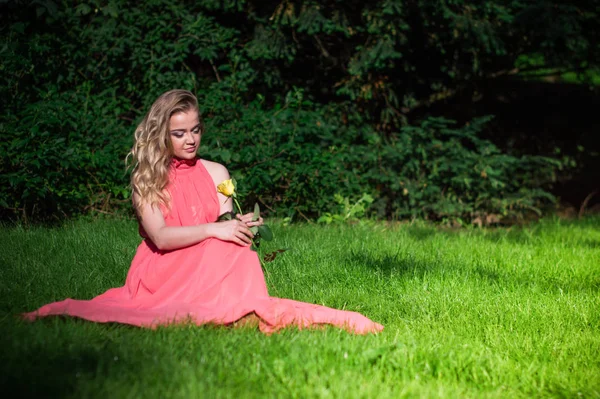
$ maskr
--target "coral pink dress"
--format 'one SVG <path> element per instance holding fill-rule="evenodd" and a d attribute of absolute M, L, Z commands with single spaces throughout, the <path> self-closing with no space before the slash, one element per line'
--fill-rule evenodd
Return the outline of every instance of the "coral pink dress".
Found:
<path fill-rule="evenodd" d="M 97 322 L 115 322 L 147 327 L 182 322 L 224 324 L 228 324 L 254 312 L 258 317 L 260 330 L 267 333 L 292 325 L 302 328 L 317 324 L 331 324 L 359 334 L 381 331 L 384 327 L 355 312 L 337 310 L 322 306 L 269 296 L 261 266 L 257 254 L 246 247 L 212 238 L 185 248 L 169 251 L 159 251 L 149 239 L 145 238 L 138 248 L 123 287 L 113 288 L 90 300 L 78 300 L 68 299 L 43 306 L 38 310 L 24 315 L 28 320 L 51 315 L 70 315 Z M 185 226 L 212 222 L 217 219 L 220 208 L 214 182 L 202 162 L 174 160 L 170 178 L 171 209 L 163 212 L 167 226 Z"/>

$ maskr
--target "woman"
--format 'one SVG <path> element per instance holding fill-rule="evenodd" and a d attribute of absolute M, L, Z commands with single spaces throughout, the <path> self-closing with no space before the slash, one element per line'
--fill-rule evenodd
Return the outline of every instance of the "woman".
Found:
<path fill-rule="evenodd" d="M 221 213 L 232 211 L 232 202 L 216 191 L 218 183 L 230 178 L 227 169 L 218 163 L 198 159 L 196 155 L 203 131 L 203 124 L 199 116 L 197 100 L 190 91 L 174 90 L 161 94 L 135 132 L 135 143 L 130 153 L 135 165 L 132 174 L 133 202 L 140 224 L 140 235 L 145 238 L 138 248 L 127 276 L 125 286 L 112 289 L 88 301 L 68 299 L 46 305 L 24 316 L 29 319 L 51 315 L 70 315 L 98 322 L 117 322 L 149 327 L 180 322 L 226 324 L 251 319 L 257 320 L 261 331 L 268 333 L 290 325 L 305 327 L 332 324 L 356 333 L 380 332 L 384 327 L 356 313 L 269 296 L 258 257 L 249 247 L 253 235 L 249 227 L 262 224 L 262 218 L 253 223 L 251 214 L 241 215 L 235 220 L 215 222 Z"/>

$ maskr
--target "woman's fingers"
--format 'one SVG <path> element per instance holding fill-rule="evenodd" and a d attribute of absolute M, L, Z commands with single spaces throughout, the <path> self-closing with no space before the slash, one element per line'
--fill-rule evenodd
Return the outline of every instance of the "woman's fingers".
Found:
<path fill-rule="evenodd" d="M 264 222 L 263 218 L 261 217 L 256 221 L 252 220 L 254 216 L 253 213 L 249 213 L 244 215 L 240 214 L 237 214 L 236 217 L 238 220 L 246 224 L 246 226 L 250 227 L 255 226 L 259 226 L 263 224 Z"/>
<path fill-rule="evenodd" d="M 247 245 L 251 244 L 253 235 L 251 231 L 247 228 L 244 222 L 240 221 L 237 224 L 236 229 L 235 236 L 239 241 L 240 245 Z"/>
<path fill-rule="evenodd" d="M 248 227 L 245 222 L 236 219 L 224 222 L 217 223 L 218 228 L 216 232 L 216 238 L 226 241 L 229 241 L 237 244 L 241 246 L 246 246 L 252 244 L 252 239 L 254 235 Z"/>
<path fill-rule="evenodd" d="M 236 237 L 235 241 L 234 239 L 234 243 L 235 243 L 240 246 L 246 246 L 249 244 L 245 242 L 241 239 Z"/>
<path fill-rule="evenodd" d="M 244 226 L 243 225 L 240 229 L 240 230 L 244 236 L 248 237 L 248 241 L 249 240 L 254 237 L 254 235 L 248 227 Z"/>
<path fill-rule="evenodd" d="M 247 214 L 243 215 L 240 214 L 236 215 L 237 218 L 245 223 L 247 223 L 252 222 L 253 216 L 252 212 Z"/>
<path fill-rule="evenodd" d="M 263 218 L 259 216 L 257 221 L 253 221 L 251 220 L 255 217 L 253 213 L 248 213 L 244 215 L 243 215 L 239 213 L 235 215 L 236 219 L 246 227 L 260 226 L 264 224 L 264 222 Z M 251 237 L 254 237 L 254 233 L 253 235 L 249 230 L 246 230 L 244 234 L 245 234 Z"/>
<path fill-rule="evenodd" d="M 260 218 L 256 221 L 249 221 L 247 224 L 247 226 L 251 227 L 254 226 L 258 226 L 263 225 L 264 222 L 262 217 L 258 217 Z"/>
<path fill-rule="evenodd" d="M 243 246 L 247 246 L 251 244 L 251 240 L 246 236 L 242 234 L 240 234 L 240 235 L 236 237 L 236 241 L 238 244 L 239 245 Z"/>

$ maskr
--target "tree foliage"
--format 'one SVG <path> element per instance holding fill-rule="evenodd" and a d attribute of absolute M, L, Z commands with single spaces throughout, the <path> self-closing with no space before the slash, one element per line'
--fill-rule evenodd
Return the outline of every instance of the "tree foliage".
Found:
<path fill-rule="evenodd" d="M 110 212 L 128 204 L 127 174 L 122 161 L 131 145 L 133 128 L 151 102 L 163 91 L 177 87 L 197 93 L 210 130 L 205 139 L 204 155 L 227 164 L 254 201 L 258 197 L 282 215 L 303 214 L 312 217 L 337 207 L 334 194 L 353 199 L 369 192 L 376 200 L 372 208 L 380 216 L 460 217 L 484 213 L 508 214 L 540 206 L 540 201 L 551 200 L 544 190 L 561 164 L 547 158 L 513 157 L 480 138 L 481 120 L 464 127 L 439 119 L 411 121 L 411 111 L 455 95 L 473 95 L 487 82 L 538 68 L 580 71 L 598 68 L 600 57 L 598 46 L 597 7 L 585 1 L 559 5 L 545 1 L 405 1 L 383 0 L 370 2 L 338 1 L 152 0 L 135 5 L 124 0 L 62 1 L 3 1 L 1 11 L 0 135 L 0 202 L 4 216 L 48 217 L 92 211 Z"/>

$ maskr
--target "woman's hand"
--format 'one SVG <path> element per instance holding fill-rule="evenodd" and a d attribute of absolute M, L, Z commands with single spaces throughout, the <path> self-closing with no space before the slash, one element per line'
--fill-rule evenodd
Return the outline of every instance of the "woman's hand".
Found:
<path fill-rule="evenodd" d="M 256 221 L 252 221 L 253 217 L 253 213 L 248 213 L 244 215 L 238 214 L 236 216 L 237 219 L 245 223 L 247 227 L 258 226 L 262 225 L 263 223 L 263 218 L 259 216 L 259 219 Z"/>
<path fill-rule="evenodd" d="M 244 221 L 236 219 L 232 220 L 214 223 L 214 237 L 224 241 L 230 241 L 242 246 L 246 246 L 251 244 L 251 240 L 254 236 Z"/>

